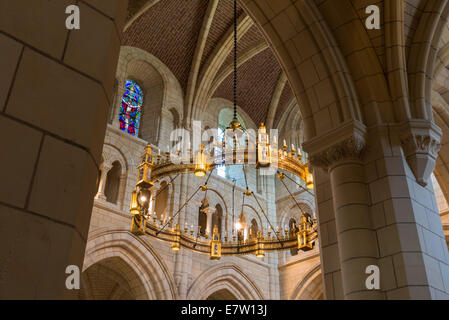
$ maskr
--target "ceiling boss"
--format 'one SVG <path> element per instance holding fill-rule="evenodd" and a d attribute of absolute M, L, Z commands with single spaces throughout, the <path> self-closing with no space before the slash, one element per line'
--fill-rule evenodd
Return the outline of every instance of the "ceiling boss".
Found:
<path fill-rule="evenodd" d="M 257 134 L 252 130 L 245 130 L 237 118 L 237 28 L 236 2 L 234 5 L 234 116 L 220 142 L 216 141 L 207 149 L 203 144 L 193 152 L 189 147 L 181 156 L 181 149 L 174 155 L 167 151 L 163 157 L 160 153 L 153 157 L 151 145 L 147 145 L 139 167 L 137 183 L 132 193 L 130 211 L 132 218 L 131 231 L 136 234 L 150 236 L 171 243 L 172 251 L 178 251 L 183 248 L 210 255 L 210 259 L 219 259 L 224 255 L 253 254 L 262 259 L 266 252 L 293 249 L 306 251 L 312 249 L 318 237 L 316 221 L 303 211 L 283 180 L 287 178 L 304 190 L 313 189 L 313 177 L 306 162 L 301 153 L 292 146 L 290 150 L 286 143 L 279 150 L 277 136 L 269 135 L 264 124 L 260 125 Z M 231 237 L 224 236 L 222 240 L 218 226 L 214 225 L 211 234 L 204 234 L 192 227 L 181 228 L 174 220 L 179 214 L 199 192 L 207 193 L 208 188 L 207 184 L 212 173 L 216 167 L 238 165 L 243 166 L 246 188 L 242 195 L 244 204 L 245 197 L 253 197 L 269 226 L 268 231 L 263 233 L 258 231 L 256 235 L 247 239 L 243 235 L 243 230 L 246 226 L 246 221 L 242 211 L 233 227 L 234 231 Z M 301 214 L 301 221 L 293 230 L 274 228 L 255 194 L 248 187 L 246 176 L 246 168 L 253 164 L 257 170 L 264 170 L 276 175 L 288 192 Z M 164 177 L 175 176 L 170 183 L 179 175 L 190 173 L 200 178 L 207 176 L 206 182 L 198 187 L 172 216 L 164 220 L 158 220 L 154 206 L 157 195 L 153 191 L 154 184 Z M 284 173 L 285 172 L 295 175 L 305 182 L 306 188 Z"/>

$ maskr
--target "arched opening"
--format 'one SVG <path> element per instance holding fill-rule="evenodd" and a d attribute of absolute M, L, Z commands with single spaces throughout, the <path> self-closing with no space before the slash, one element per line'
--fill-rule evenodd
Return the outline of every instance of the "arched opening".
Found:
<path fill-rule="evenodd" d="M 209 204 L 207 199 L 206 198 L 202 200 L 201 205 L 199 209 L 198 216 L 198 223 L 199 233 L 201 236 L 205 236 L 207 232 L 207 216 L 206 209 L 209 208 Z"/>
<path fill-rule="evenodd" d="M 212 227 L 213 229 L 216 225 L 217 227 L 220 235 L 220 239 L 222 235 L 222 222 L 223 210 L 220 204 L 217 204 L 215 208 L 215 211 L 212 217 Z"/>
<path fill-rule="evenodd" d="M 289 236 L 291 237 L 295 235 L 297 231 L 297 223 L 295 219 L 293 218 L 292 217 L 289 221 Z M 294 256 L 298 254 L 298 250 L 297 248 L 293 248 L 289 250 L 292 256 Z"/>
<path fill-rule="evenodd" d="M 169 190 L 168 185 L 166 181 L 163 181 L 160 185 L 159 193 L 158 194 L 156 200 L 155 208 L 155 212 L 159 220 L 160 219 L 165 219 L 168 215 L 168 206 Z"/>
<path fill-rule="evenodd" d="M 82 273 L 82 281 L 80 295 L 80 299 L 85 300 L 128 300 L 147 299 L 143 285 L 135 271 L 123 260 L 118 257 L 111 257 L 103 260 L 91 266 Z"/>
<path fill-rule="evenodd" d="M 297 287 L 292 297 L 293 300 L 324 300 L 324 295 L 322 277 L 321 270 L 318 271 L 313 271 L 306 276 Z"/>
<path fill-rule="evenodd" d="M 120 185 L 120 179 L 122 168 L 122 167 L 120 163 L 121 162 L 115 161 L 112 167 L 107 174 L 105 188 L 105 193 L 106 199 L 108 202 L 116 204 L 118 200 L 119 191 Z"/>
<path fill-rule="evenodd" d="M 226 289 L 221 289 L 223 290 L 219 290 L 209 296 L 206 300 L 237 300 L 237 299 L 230 291 Z"/>
<path fill-rule="evenodd" d="M 259 227 L 257 222 L 256 219 L 252 219 L 251 224 L 249 231 L 249 238 L 252 239 L 256 239 L 259 231 Z"/>
<path fill-rule="evenodd" d="M 238 220 L 235 227 L 237 231 L 237 238 L 239 242 L 243 241 L 247 239 L 247 224 L 246 217 L 242 211 L 239 216 Z"/>

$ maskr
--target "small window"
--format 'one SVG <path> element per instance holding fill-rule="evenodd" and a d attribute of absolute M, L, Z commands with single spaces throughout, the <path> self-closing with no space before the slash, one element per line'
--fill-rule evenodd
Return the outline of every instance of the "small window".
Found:
<path fill-rule="evenodd" d="M 207 199 L 203 199 L 201 205 L 199 209 L 198 218 L 199 235 L 205 236 L 207 231 L 207 214 L 205 211 L 209 206 L 208 200 Z"/>
<path fill-rule="evenodd" d="M 138 136 L 140 126 L 141 114 L 141 108 L 143 104 L 143 92 L 140 86 L 134 81 L 130 80 L 126 80 L 125 88 L 125 92 L 122 99 L 119 117 L 120 127 L 121 130 L 126 132 L 131 135 Z"/>
<path fill-rule="evenodd" d="M 157 197 L 156 196 L 155 211 L 158 218 L 158 219 L 162 219 L 162 220 L 166 218 L 168 214 L 168 206 L 169 190 L 168 185 L 166 181 L 163 181 L 160 185 L 160 189 L 159 189 Z"/>
<path fill-rule="evenodd" d="M 250 228 L 249 233 L 250 233 L 249 236 L 250 239 L 256 239 L 259 231 L 258 223 L 257 223 L 256 219 L 252 219 Z"/>
<path fill-rule="evenodd" d="M 105 188 L 105 194 L 107 202 L 114 203 L 116 204 L 118 199 L 120 183 L 120 177 L 122 168 L 119 162 L 115 160 L 112 167 L 107 174 Z"/>
<path fill-rule="evenodd" d="M 222 220 L 223 212 L 222 208 L 220 204 L 217 204 L 215 208 L 215 211 L 212 218 L 212 227 L 213 229 L 216 225 L 221 239 L 222 233 Z"/>

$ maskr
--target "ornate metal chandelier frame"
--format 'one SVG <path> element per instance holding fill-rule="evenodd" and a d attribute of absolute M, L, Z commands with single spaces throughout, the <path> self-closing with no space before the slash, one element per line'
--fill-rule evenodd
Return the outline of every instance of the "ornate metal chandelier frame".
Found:
<path fill-rule="evenodd" d="M 243 196 L 254 197 L 260 211 L 265 217 L 270 227 L 266 234 L 259 232 L 256 237 L 244 240 L 234 233 L 232 237 L 224 236 L 222 241 L 217 225 L 213 227 L 212 235 L 201 236 L 199 230 L 195 231 L 186 227 L 182 231 L 178 223 L 174 223 L 175 218 L 189 203 L 198 192 L 208 192 L 207 184 L 212 173 L 215 168 L 222 165 L 228 165 L 224 159 L 229 159 L 224 151 L 219 155 L 220 159 L 212 156 L 213 162 L 202 147 L 195 158 L 191 152 L 190 162 L 177 164 L 173 163 L 171 154 L 153 156 L 151 147 L 149 144 L 145 149 L 141 164 L 138 169 L 138 181 L 132 195 L 130 211 L 132 215 L 132 222 L 131 231 L 136 234 L 149 236 L 171 243 L 172 250 L 178 251 L 181 247 L 201 253 L 209 254 L 211 259 L 219 259 L 223 255 L 232 255 L 253 254 L 262 259 L 266 252 L 293 249 L 297 249 L 305 251 L 312 249 L 317 239 L 317 223 L 308 215 L 302 211 L 294 196 L 289 190 L 283 179 L 287 178 L 305 190 L 313 189 L 313 179 L 309 169 L 309 165 L 302 162 L 302 156 L 284 145 L 283 150 L 277 154 L 277 176 L 284 186 L 302 214 L 300 222 L 296 230 L 275 230 L 256 196 L 247 186 Z M 152 192 L 153 185 L 168 176 L 174 176 L 166 187 L 174 181 L 180 174 L 193 173 L 199 177 L 204 177 L 206 172 L 210 172 L 206 182 L 198 187 L 172 216 L 164 221 L 159 221 L 154 211 L 154 205 L 157 195 L 153 197 Z M 242 165 L 246 182 L 246 165 L 248 165 L 248 148 L 245 148 L 243 162 L 237 159 L 237 151 L 232 150 L 233 165 Z M 256 169 L 271 168 L 272 156 L 257 157 Z M 288 172 L 299 177 L 306 182 L 306 189 L 280 170 Z M 260 149 L 268 150 L 258 142 L 256 155 L 260 154 Z"/>
<path fill-rule="evenodd" d="M 317 239 L 317 224 L 309 215 L 302 211 L 294 196 L 289 190 L 284 181 L 286 177 L 304 190 L 313 189 L 313 177 L 309 170 L 309 165 L 303 162 L 301 152 L 296 152 L 294 145 L 289 151 L 284 140 L 283 150 L 278 151 L 276 138 L 270 143 L 270 139 L 263 124 L 259 127 L 257 138 L 246 132 L 245 143 L 239 143 L 239 138 L 245 131 L 237 117 L 237 2 L 234 0 L 234 116 L 226 131 L 226 135 L 221 142 L 214 144 L 211 149 L 206 151 L 203 144 L 199 151 L 192 152 L 190 148 L 182 156 L 179 149 L 176 156 L 166 151 L 165 158 L 159 154 L 154 158 L 150 144 L 146 146 L 141 165 L 138 168 L 138 179 L 135 188 L 132 193 L 130 211 L 132 215 L 131 231 L 136 234 L 149 236 L 171 243 L 171 249 L 178 252 L 181 247 L 201 253 L 209 254 L 211 259 L 220 259 L 222 255 L 232 255 L 253 254 L 262 259 L 266 252 L 293 249 L 297 249 L 305 251 L 312 249 Z M 232 239 L 225 235 L 222 240 L 217 226 L 213 226 L 213 232 L 202 237 L 199 228 L 196 233 L 193 229 L 181 228 L 174 220 L 199 191 L 207 193 L 209 179 L 214 169 L 224 165 L 243 165 L 246 189 L 243 195 L 243 204 L 246 196 L 253 196 L 261 212 L 266 219 L 270 227 L 265 235 L 258 231 L 256 237 L 244 239 L 240 232 L 232 234 Z M 256 169 L 275 169 L 278 177 L 302 214 L 300 224 L 293 230 L 275 230 L 256 196 L 248 187 L 246 176 L 246 166 L 256 164 Z M 197 188 L 184 204 L 169 218 L 165 221 L 159 221 L 154 211 L 154 205 L 157 195 L 153 197 L 152 188 L 154 184 L 166 177 L 175 175 L 170 184 L 181 174 L 192 173 L 199 177 L 205 177 L 208 171 L 209 175 L 205 183 Z M 307 184 L 305 188 L 280 171 L 286 171 L 302 179 Z M 243 205 L 240 217 L 243 217 Z"/>

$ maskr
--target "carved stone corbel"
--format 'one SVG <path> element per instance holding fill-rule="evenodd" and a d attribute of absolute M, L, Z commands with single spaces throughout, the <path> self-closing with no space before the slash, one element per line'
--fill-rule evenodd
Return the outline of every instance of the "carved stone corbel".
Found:
<path fill-rule="evenodd" d="M 436 160 L 441 146 L 440 143 L 442 135 L 441 129 L 433 123 L 427 120 L 412 120 L 401 127 L 402 134 L 400 136 L 402 147 L 407 162 L 415 177 L 417 182 L 422 186 L 426 186 L 431 175 L 435 167 Z"/>
<path fill-rule="evenodd" d="M 347 123 L 336 129 L 326 134 L 316 138 L 314 138 L 303 144 L 304 150 L 309 153 L 310 166 L 314 167 L 318 167 L 326 170 L 334 164 L 345 159 L 356 159 L 361 160 L 366 146 L 365 136 L 366 132 L 366 128 L 362 123 L 355 121 Z"/>

